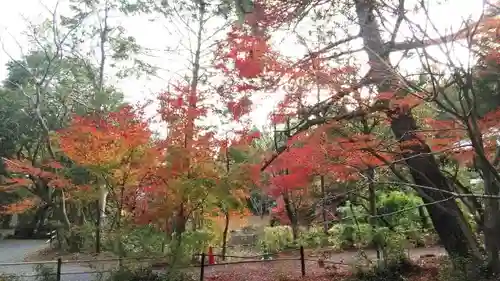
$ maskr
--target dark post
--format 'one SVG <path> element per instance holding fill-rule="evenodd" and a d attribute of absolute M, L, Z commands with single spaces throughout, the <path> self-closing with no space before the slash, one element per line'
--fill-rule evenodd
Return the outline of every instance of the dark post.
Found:
<path fill-rule="evenodd" d="M 300 246 L 300 253 L 301 269 L 301 273 L 303 277 L 304 277 L 306 273 L 305 268 L 305 261 L 304 250 L 303 246 Z"/>
<path fill-rule="evenodd" d="M 200 277 L 200 281 L 203 281 L 204 279 L 204 269 L 205 257 L 205 253 L 202 253 L 201 256 L 201 262 Z"/>
<path fill-rule="evenodd" d="M 56 279 L 57 281 L 61 281 L 61 275 L 62 259 L 60 258 L 58 258 L 57 263 L 56 275 Z"/>

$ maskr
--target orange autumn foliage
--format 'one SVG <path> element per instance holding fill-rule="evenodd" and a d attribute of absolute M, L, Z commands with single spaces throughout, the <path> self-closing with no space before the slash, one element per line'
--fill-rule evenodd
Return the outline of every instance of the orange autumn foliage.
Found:
<path fill-rule="evenodd" d="M 33 198 L 26 198 L 22 200 L 5 206 L 0 206 L 0 214 L 10 215 L 17 214 L 21 214 L 32 208 L 36 206 L 38 202 L 39 201 Z"/>
<path fill-rule="evenodd" d="M 427 144 L 431 149 L 432 154 L 454 158 L 462 165 L 469 165 L 483 153 L 492 164 L 497 160 L 500 109 L 476 118 L 472 112 L 475 105 L 462 116 L 453 115 L 447 121 L 426 117 L 420 125 L 413 124 L 414 120 L 422 121 L 416 114 L 397 124 L 393 121 L 414 109 L 413 114 L 427 105 L 445 112 L 454 106 L 439 106 L 438 100 L 448 93 L 441 93 L 437 86 L 427 92 L 425 87 L 415 86 L 421 82 L 411 82 L 393 81 L 394 88 L 377 94 L 376 89 L 370 89 L 360 76 L 357 69 L 346 62 L 343 66 L 327 55 L 325 49 L 311 50 L 304 38 L 304 45 L 308 47 L 308 52 L 303 59 L 290 58 L 279 53 L 268 44 L 255 52 L 257 56 L 250 56 L 257 41 L 269 41 L 267 31 L 287 22 L 291 15 L 284 10 L 294 4 L 283 2 L 255 1 L 255 11 L 246 17 L 245 25 L 236 27 L 229 33 L 225 41 L 219 44 L 217 67 L 229 82 L 225 87 L 224 98 L 230 100 L 243 95 L 248 99 L 262 92 L 284 92 L 284 97 L 272 114 L 271 121 L 275 127 L 276 140 L 273 146 L 274 153 L 270 155 L 253 175 L 256 184 L 277 199 L 285 193 L 297 198 L 306 194 L 313 178 L 319 175 L 329 175 L 336 181 L 361 180 L 367 170 L 374 169 L 380 170 L 407 163 L 407 159 L 427 150 Z M 471 69 L 471 80 L 482 78 L 492 72 L 497 74 L 500 60 L 498 39 L 500 18 L 494 17 L 483 21 L 459 36 L 470 38 L 473 45 L 471 52 L 481 57 Z M 469 88 L 477 86 L 466 77 L 456 83 L 455 88 L 446 86 L 449 91 L 464 91 L 463 95 L 480 95 L 479 90 L 475 92 Z M 390 125 L 405 127 L 403 137 L 393 138 Z M 242 117 L 246 111 L 237 108 L 235 116 Z M 456 64 L 450 61 L 448 71 L 456 71 Z M 498 86 L 495 78 L 492 92 L 486 94 L 495 94 Z M 377 73 L 369 73 L 375 81 L 384 80 L 376 78 Z M 265 182 L 261 181 L 262 176 L 270 178 Z M 457 71 L 460 77 L 468 74 Z"/>
<path fill-rule="evenodd" d="M 155 148 L 158 153 L 156 157 L 159 164 L 155 166 L 154 171 L 144 179 L 140 197 L 136 196 L 128 203 L 129 209 L 133 211 L 136 222 L 141 223 L 152 223 L 168 232 L 172 231 L 171 226 L 173 216 L 179 225 L 204 204 L 208 195 L 214 187 L 218 180 L 218 173 L 215 161 L 215 153 L 218 143 L 214 136 L 213 132 L 205 130 L 196 123 L 206 115 L 207 109 L 204 104 L 204 97 L 202 92 L 193 92 L 189 87 L 179 86 L 170 91 L 159 95 L 160 106 L 159 113 L 163 121 L 167 123 L 168 133 L 166 138 L 156 143 Z"/>
<path fill-rule="evenodd" d="M 229 211 L 229 221 L 231 226 L 237 226 L 239 229 L 248 225 L 248 217 L 251 216 L 251 212 L 245 208 L 241 210 L 233 210 Z M 221 209 L 215 208 L 208 214 L 207 218 L 215 223 L 215 224 L 220 231 L 224 230 L 226 221 L 226 215 Z"/>
<path fill-rule="evenodd" d="M 102 116 L 74 116 L 69 126 L 57 132 L 57 139 L 61 149 L 65 154 L 78 164 L 86 166 L 105 166 L 119 163 L 129 156 L 130 152 L 143 146 L 149 143 L 151 134 L 148 127 L 148 123 L 140 119 L 140 113 L 135 110 L 130 106 L 124 106 L 119 111 L 108 113 Z"/>
<path fill-rule="evenodd" d="M 32 165 L 31 161 L 24 160 L 4 159 L 6 166 L 10 173 L 13 173 L 12 177 L 9 181 L 9 185 L 5 188 L 16 188 L 20 186 L 30 186 L 33 184 L 33 180 L 39 180 L 46 184 L 48 187 L 70 189 L 75 188 L 75 185 L 69 180 L 59 173 L 59 170 L 63 167 L 58 163 L 53 161 L 39 164 L 38 167 Z"/>
<path fill-rule="evenodd" d="M 124 106 L 117 111 L 101 115 L 75 116 L 72 120 L 70 126 L 59 131 L 56 137 L 62 151 L 72 160 L 78 164 L 97 172 L 98 178 L 104 177 L 109 187 L 122 188 L 124 198 L 116 198 L 121 201 L 126 197 L 137 197 L 145 181 L 156 169 L 159 162 L 157 157 L 161 152 L 151 141 L 151 132 L 149 128 L 149 124 L 143 117 L 142 107 L 134 108 L 130 106 Z"/>

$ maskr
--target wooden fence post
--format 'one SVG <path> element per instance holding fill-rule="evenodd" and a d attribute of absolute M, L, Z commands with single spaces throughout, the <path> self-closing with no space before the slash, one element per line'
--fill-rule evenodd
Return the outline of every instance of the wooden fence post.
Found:
<path fill-rule="evenodd" d="M 203 281 L 204 279 L 204 271 L 205 257 L 205 253 L 202 253 L 201 255 L 201 259 L 200 276 L 200 281 Z"/>
<path fill-rule="evenodd" d="M 56 275 L 56 279 L 57 281 L 61 281 L 61 275 L 62 259 L 60 258 L 58 258 L 57 263 Z"/>
<path fill-rule="evenodd" d="M 304 277 L 306 273 L 305 268 L 305 259 L 304 250 L 303 246 L 300 246 L 300 255 L 301 267 L 301 271 L 302 277 Z"/>

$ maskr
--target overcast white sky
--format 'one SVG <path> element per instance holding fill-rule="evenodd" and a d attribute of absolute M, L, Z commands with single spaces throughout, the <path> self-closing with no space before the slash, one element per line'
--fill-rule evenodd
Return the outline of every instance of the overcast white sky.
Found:
<path fill-rule="evenodd" d="M 26 48 L 28 44 L 20 33 L 27 28 L 24 17 L 36 22 L 48 16 L 40 2 L 41 1 L 47 6 L 54 6 L 56 0 L 16 0 L 3 5 L 0 11 L 0 39 L 9 55 L 0 49 L 0 79 L 4 79 L 6 74 L 4 65 L 9 60 L 9 56 L 18 57 L 22 54 L 19 46 Z M 161 49 L 167 46 L 172 46 L 172 42 L 177 42 L 181 38 L 166 34 L 164 26 L 150 21 L 145 17 L 121 18 L 123 25 L 131 35 L 136 37 L 139 43 L 148 48 Z M 464 18 L 471 16 L 476 19 L 481 10 L 482 0 L 453 0 L 448 4 L 431 9 L 431 16 L 435 25 L 443 32 L 451 27 L 456 30 Z M 161 78 L 141 79 L 128 79 L 119 82 L 117 86 L 123 90 L 128 101 L 140 101 L 166 88 L 168 82 L 173 76 L 163 72 Z M 159 67 L 172 70 L 177 69 L 183 69 L 184 57 L 165 56 L 154 59 Z M 273 101 L 267 100 L 265 105 L 260 105 L 253 119 L 257 124 L 262 125 L 266 122 L 267 114 L 273 106 Z M 280 43 L 280 49 L 289 54 L 301 55 L 301 48 L 292 41 L 288 40 Z M 410 69 L 419 67 L 418 59 L 406 61 L 404 65 L 405 69 Z M 456 56 L 465 58 L 467 53 L 459 50 Z M 422 17 L 418 22 L 426 22 Z"/>

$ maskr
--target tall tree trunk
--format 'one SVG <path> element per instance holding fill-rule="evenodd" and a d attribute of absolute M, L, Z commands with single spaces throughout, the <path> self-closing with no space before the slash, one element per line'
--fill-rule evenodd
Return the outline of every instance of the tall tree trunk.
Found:
<path fill-rule="evenodd" d="M 12 217 L 12 215 L 3 215 L 1 216 L 0 217 L 1 224 L 0 228 L 2 228 L 6 229 L 10 228 Z"/>
<path fill-rule="evenodd" d="M 226 258 L 227 244 L 227 238 L 229 229 L 229 225 L 230 219 L 229 213 L 227 210 L 224 212 L 225 218 L 225 222 L 222 240 L 222 260 L 225 260 Z"/>
<path fill-rule="evenodd" d="M 105 221 L 106 213 L 107 195 L 108 197 L 109 191 L 106 185 L 104 184 L 100 184 L 102 185 L 99 185 L 97 205 L 97 209 L 98 213 L 96 223 L 96 234 L 95 249 L 96 253 L 100 253 L 101 251 L 101 239 L 102 227 Z"/>
<path fill-rule="evenodd" d="M 466 93 L 461 101 L 461 107 L 472 113 L 467 116 L 465 124 L 467 128 L 468 135 L 475 153 L 476 170 L 482 175 L 485 194 L 491 198 L 484 199 L 484 210 L 483 225 L 484 241 L 487 258 L 488 273 L 500 274 L 500 258 L 499 254 L 500 248 L 500 242 L 498 238 L 500 234 L 500 206 L 498 197 L 500 194 L 498 171 L 496 167 L 498 164 L 498 159 L 494 159 L 492 164 L 484 148 L 485 146 L 482 133 L 478 125 L 480 118 L 475 107 L 473 99 Z M 461 85 L 465 88 L 462 90 L 473 95 L 472 86 L 468 82 L 467 85 Z M 500 152 L 497 148 L 496 156 Z"/>
<path fill-rule="evenodd" d="M 119 209 L 118 207 L 117 214 L 117 227 L 118 233 L 117 240 L 119 255 L 119 257 L 124 257 L 125 253 L 122 237 L 121 229 L 122 221 L 122 216 L 124 204 L 124 195 L 125 187 L 122 185 L 120 188 Z M 122 262 L 120 258 L 120 267 Z"/>
<path fill-rule="evenodd" d="M 100 254 L 101 250 L 101 229 L 103 217 L 101 215 L 101 210 L 100 205 L 98 200 L 96 203 L 96 206 L 98 210 L 98 211 L 96 223 L 96 227 L 95 246 L 95 252 L 98 254 Z"/>
<path fill-rule="evenodd" d="M 320 178 L 320 185 L 322 197 L 322 214 L 323 226 L 323 230 L 325 234 L 328 234 L 329 227 L 329 223 L 327 220 L 326 201 L 325 183 L 325 179 L 323 175 L 321 175 Z"/>
<path fill-rule="evenodd" d="M 437 162 L 426 144 L 420 143 L 405 148 L 405 152 L 401 154 L 405 159 L 410 171 L 416 185 L 433 188 L 432 189 L 420 188 L 416 188 L 417 193 L 421 196 L 435 228 L 439 236 L 441 242 L 451 257 L 469 259 L 480 256 L 479 248 L 475 240 L 471 229 L 458 205 L 455 200 L 449 193 L 445 193 L 434 189 L 440 189 L 444 191 L 451 191 L 450 184 L 440 170 Z M 396 138 L 402 141 L 418 140 L 414 133 L 417 129 L 414 119 L 409 113 L 402 114 L 392 119 L 391 127 Z"/>
<path fill-rule="evenodd" d="M 491 272 L 500 273 L 500 258 L 499 254 L 500 248 L 500 243 L 499 239 L 500 233 L 500 218 L 499 199 L 495 198 L 487 198 L 485 201 L 485 213 L 483 227 L 485 248 L 487 256 L 487 264 Z M 495 179 L 486 163 L 479 159 L 478 164 L 479 168 L 482 172 L 485 194 L 494 197 L 499 195 L 500 187 L 499 189 L 498 183 Z"/>
<path fill-rule="evenodd" d="M 181 245 L 182 241 L 182 235 L 185 231 L 186 227 L 186 221 L 185 208 L 183 203 L 181 203 L 178 211 L 175 218 L 175 230 L 174 228 L 175 233 L 176 241 L 179 247 Z"/>
<path fill-rule="evenodd" d="M 186 227 L 186 221 L 185 208 L 184 203 L 181 203 L 177 212 L 177 214 L 175 214 L 173 223 L 174 225 L 175 240 L 173 245 L 171 246 L 174 246 L 173 251 L 173 253 L 171 263 L 172 266 L 176 266 L 182 250 L 182 240 L 183 236 L 182 236 L 185 231 Z"/>
<path fill-rule="evenodd" d="M 298 216 L 297 211 L 294 207 L 290 199 L 287 191 L 286 190 L 283 194 L 283 198 L 285 207 L 285 210 L 290 221 L 290 224 L 292 229 L 293 241 L 297 241 L 299 235 L 298 222 Z"/>
<path fill-rule="evenodd" d="M 373 168 L 369 168 L 366 172 L 367 177 L 369 181 L 368 185 L 369 189 L 369 207 L 370 217 L 369 221 L 371 227 L 372 237 L 375 237 L 377 225 L 377 221 L 378 221 L 376 217 L 377 213 L 376 201 L 375 184 L 374 186 L 375 171 Z M 373 241 L 373 246 L 375 247 L 376 251 L 377 260 L 381 260 L 381 250 L 379 242 L 375 239 Z"/>
<path fill-rule="evenodd" d="M 465 219 L 462 212 L 453 198 L 448 198 L 443 192 L 430 190 L 417 189 L 418 194 L 422 197 L 435 228 L 445 248 L 450 256 L 454 258 L 477 259 L 480 255 L 478 246 L 474 239 L 472 231 Z M 376 2 L 371 0 L 355 0 L 355 8 L 360 28 L 360 34 L 367 52 L 371 68 L 368 79 L 379 87 L 380 92 L 393 90 L 397 92 L 401 88 L 398 82 L 400 78 L 395 75 L 389 59 L 390 45 L 383 42 L 379 25 L 375 18 Z M 414 133 L 417 128 L 415 120 L 410 112 L 388 112 L 391 119 L 391 128 L 396 138 L 401 141 L 416 140 L 421 141 L 420 144 L 412 146 L 409 152 L 401 153 L 406 159 L 406 164 L 410 169 L 414 182 L 418 185 L 437 188 L 447 191 L 451 191 L 450 185 L 440 170 L 436 161 L 430 153 L 430 149 L 422 140 L 418 140 Z"/>
<path fill-rule="evenodd" d="M 49 205 L 46 205 L 42 207 L 37 209 L 33 217 L 30 222 L 26 225 L 27 224 L 20 224 L 16 230 L 15 232 L 16 236 L 18 236 L 24 238 L 31 238 L 35 236 L 37 228 L 40 223 L 40 222 L 45 215 L 44 214 L 49 212 Z"/>

